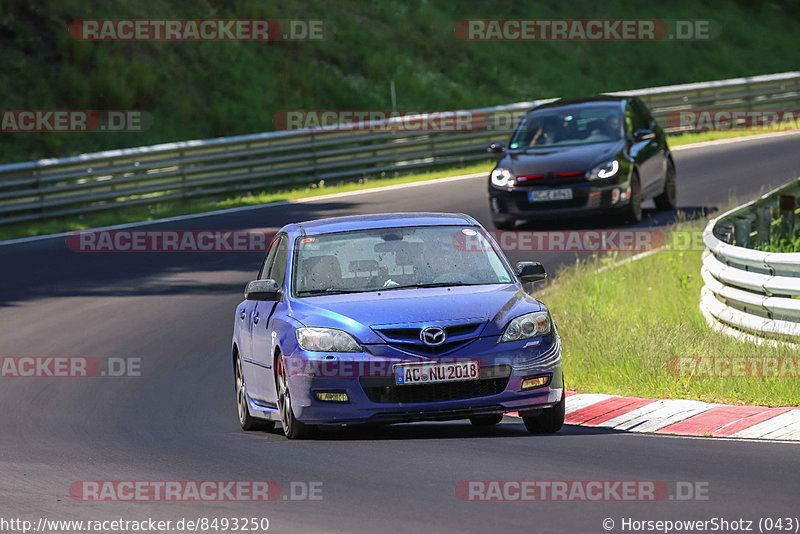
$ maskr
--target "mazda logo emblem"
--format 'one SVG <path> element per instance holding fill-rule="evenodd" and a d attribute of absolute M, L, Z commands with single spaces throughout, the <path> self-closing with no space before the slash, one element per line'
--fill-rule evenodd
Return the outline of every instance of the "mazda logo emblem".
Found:
<path fill-rule="evenodd" d="M 440 345 L 444 343 L 446 339 L 446 333 L 442 328 L 438 327 L 427 327 L 421 331 L 420 336 L 421 341 L 426 345 L 431 346 L 436 346 Z"/>

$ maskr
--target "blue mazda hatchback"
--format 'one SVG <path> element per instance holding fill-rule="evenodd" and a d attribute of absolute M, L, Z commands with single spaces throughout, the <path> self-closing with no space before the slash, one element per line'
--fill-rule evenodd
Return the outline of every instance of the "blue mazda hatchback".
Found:
<path fill-rule="evenodd" d="M 493 239 L 477 221 L 464 214 L 398 213 L 325 219 L 288 225 L 279 230 L 270 246 L 257 277 L 246 285 L 244 301 L 236 308 L 232 350 L 239 418 L 243 430 L 270 429 L 279 420 L 288 439 L 307 437 L 317 426 L 464 419 L 479 427 L 498 424 L 506 412 L 518 412 L 530 433 L 558 432 L 564 422 L 565 400 L 559 334 L 547 307 L 525 291 L 525 285 L 547 277 L 540 262 L 520 262 L 513 269 Z"/>

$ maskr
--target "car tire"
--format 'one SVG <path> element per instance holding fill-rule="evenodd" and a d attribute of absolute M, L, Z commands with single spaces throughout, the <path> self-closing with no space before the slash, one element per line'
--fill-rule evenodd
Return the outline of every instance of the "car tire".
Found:
<path fill-rule="evenodd" d="M 246 431 L 259 430 L 272 430 L 275 425 L 274 421 L 263 420 L 252 416 L 249 410 L 249 404 L 247 401 L 246 386 L 242 372 L 241 359 L 237 353 L 235 361 L 235 382 L 237 398 L 237 407 L 240 425 L 242 429 Z"/>
<path fill-rule="evenodd" d="M 527 430 L 532 434 L 549 433 L 556 433 L 562 428 L 565 418 L 565 402 L 566 394 L 562 387 L 562 399 L 553 407 L 542 410 L 541 414 L 534 416 L 523 416 L 523 422 Z"/>
<path fill-rule="evenodd" d="M 516 220 L 512 219 L 498 218 L 493 218 L 492 222 L 494 227 L 498 230 L 514 230 L 516 226 Z"/>
<path fill-rule="evenodd" d="M 664 191 L 654 199 L 655 203 L 657 209 L 662 211 L 673 210 L 677 207 L 676 182 L 676 175 L 674 165 L 672 160 L 668 160 Z"/>
<path fill-rule="evenodd" d="M 638 174 L 634 173 L 631 178 L 631 195 L 628 204 L 624 210 L 623 215 L 624 222 L 634 224 L 641 222 L 642 218 L 642 207 L 641 209 L 642 200 L 641 185 Z"/>
<path fill-rule="evenodd" d="M 501 422 L 503 418 L 503 414 L 491 414 L 489 415 L 483 415 L 473 416 L 469 418 L 472 425 L 478 427 L 487 427 L 495 425 Z"/>
<path fill-rule="evenodd" d="M 316 427 L 304 423 L 296 419 L 293 412 L 291 401 L 291 396 L 286 375 L 286 370 L 283 360 L 282 355 L 278 355 L 275 362 L 276 374 L 276 384 L 278 407 L 285 436 L 289 439 L 303 439 L 309 437 L 313 434 Z"/>

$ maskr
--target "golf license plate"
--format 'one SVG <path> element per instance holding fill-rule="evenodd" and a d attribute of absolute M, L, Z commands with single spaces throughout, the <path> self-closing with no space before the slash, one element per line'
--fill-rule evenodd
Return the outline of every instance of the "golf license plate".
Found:
<path fill-rule="evenodd" d="M 573 198 L 572 189 L 567 188 L 565 189 L 539 190 L 529 191 L 529 201 L 532 202 L 555 201 L 562 200 L 569 200 Z"/>
<path fill-rule="evenodd" d="M 457 362 L 441 362 L 417 364 L 404 364 L 395 366 L 395 381 L 397 385 L 404 385 L 426 383 L 434 383 L 470 380 L 479 379 L 480 369 L 478 361 L 459 361 Z"/>

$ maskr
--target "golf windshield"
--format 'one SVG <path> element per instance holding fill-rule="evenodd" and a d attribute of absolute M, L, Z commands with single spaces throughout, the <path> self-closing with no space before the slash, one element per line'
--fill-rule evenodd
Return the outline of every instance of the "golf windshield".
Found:
<path fill-rule="evenodd" d="M 510 283 L 513 279 L 500 257 L 483 234 L 473 227 L 443 226 L 393 228 L 336 233 L 298 238 L 293 279 L 296 296 L 402 289 L 406 288 Z"/>
<path fill-rule="evenodd" d="M 621 113 L 617 107 L 609 106 L 595 106 L 583 108 L 548 108 L 530 113 L 522 120 L 509 145 L 509 149 L 543 148 L 615 141 L 623 137 L 623 124 Z"/>

